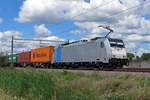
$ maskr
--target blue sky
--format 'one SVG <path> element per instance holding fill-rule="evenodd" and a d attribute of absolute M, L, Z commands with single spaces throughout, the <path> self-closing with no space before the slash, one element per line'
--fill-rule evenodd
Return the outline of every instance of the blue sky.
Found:
<path fill-rule="evenodd" d="M 5 46 L 2 40 L 7 40 L 11 38 L 7 35 L 12 35 L 12 34 L 20 37 L 21 38 L 37 38 L 55 40 L 70 40 L 89 39 L 98 36 L 104 36 L 107 31 L 103 29 L 97 28 L 98 25 L 109 25 L 116 31 L 109 37 L 125 39 L 123 40 L 126 42 L 128 51 L 133 52 L 150 52 L 150 35 L 149 31 L 150 27 L 150 14 L 149 12 L 150 8 L 149 4 L 149 0 L 143 1 L 145 0 L 120 0 L 106 0 L 76 0 L 78 1 L 72 0 L 64 0 L 66 1 L 58 0 L 1 0 L 0 5 L 0 19 L 3 19 L 3 22 L 0 23 L 0 39 L 1 37 L 0 45 L 8 49 L 9 45 Z M 131 10 L 117 16 L 110 18 L 109 17 L 116 13 L 121 12 L 129 8 L 136 6 L 141 3 L 145 4 L 139 8 Z M 142 41 L 146 41 L 149 43 L 142 43 Z M 146 36 L 142 34 L 147 34 Z"/>
<path fill-rule="evenodd" d="M 3 18 L 4 21 L 3 22 L 0 26 L 0 30 L 2 31 L 11 30 L 15 30 L 20 31 L 24 33 L 23 36 L 28 37 L 30 37 L 30 35 L 32 36 L 34 32 L 33 29 L 32 24 L 28 24 L 24 23 L 25 24 L 19 23 L 15 21 L 14 20 L 15 17 L 18 16 L 18 13 L 21 6 L 23 2 L 23 0 L 10 0 L 12 1 L 8 0 L 2 0 L 0 4 L 0 17 Z"/>
<path fill-rule="evenodd" d="M 23 33 L 23 37 L 28 38 L 32 38 L 36 34 L 34 30 L 34 25 L 37 24 L 41 24 L 39 23 L 20 23 L 15 21 L 14 18 L 17 17 L 24 0 L 12 0 L 14 1 L 7 0 L 3 0 L 2 2 L 1 0 L 0 7 L 0 17 L 3 18 L 4 21 L 3 22 L 0 26 L 0 31 L 11 30 L 15 30 L 19 31 Z M 76 28 L 73 23 L 72 21 L 65 21 L 67 22 L 57 23 L 45 23 L 45 24 L 47 27 L 48 28 L 55 34 L 53 35 L 57 35 L 61 37 L 61 38 L 70 39 L 70 38 L 73 39 L 79 39 L 77 35 L 77 38 L 75 35 L 69 34 L 71 35 L 66 35 L 66 33 L 69 33 L 68 29 L 72 29 Z M 64 33 L 59 33 L 59 32 L 63 32 Z M 64 32 L 65 31 L 67 32 Z"/>

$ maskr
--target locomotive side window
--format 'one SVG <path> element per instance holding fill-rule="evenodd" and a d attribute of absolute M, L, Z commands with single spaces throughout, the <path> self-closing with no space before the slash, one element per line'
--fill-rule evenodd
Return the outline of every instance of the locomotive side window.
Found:
<path fill-rule="evenodd" d="M 100 44 L 102 49 L 103 47 L 104 49 L 104 42 L 102 42 Z"/>

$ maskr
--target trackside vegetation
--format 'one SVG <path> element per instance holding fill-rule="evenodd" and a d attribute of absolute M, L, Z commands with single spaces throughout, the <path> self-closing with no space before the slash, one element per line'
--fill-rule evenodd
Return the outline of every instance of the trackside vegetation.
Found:
<path fill-rule="evenodd" d="M 100 72 L 94 72 L 91 74 L 86 74 L 81 72 L 77 73 L 74 73 L 66 71 L 53 71 L 38 70 L 29 68 L 22 70 L 15 69 L 1 68 L 0 71 L 0 98 L 3 100 L 150 100 L 150 77 L 141 76 L 137 75 L 116 75 L 100 74 Z"/>
<path fill-rule="evenodd" d="M 9 65 L 9 60 L 7 55 L 1 52 L 0 53 L 0 67 L 5 67 Z"/>

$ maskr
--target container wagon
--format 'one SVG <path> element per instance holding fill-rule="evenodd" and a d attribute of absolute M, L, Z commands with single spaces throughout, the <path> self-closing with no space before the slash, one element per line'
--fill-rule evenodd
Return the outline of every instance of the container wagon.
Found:
<path fill-rule="evenodd" d="M 61 62 L 62 60 L 61 61 L 62 57 L 62 47 L 60 46 L 56 46 L 58 47 L 55 47 L 54 57 L 54 61 L 53 68 L 63 68 L 63 66 Z"/>
<path fill-rule="evenodd" d="M 61 63 L 61 61 L 62 51 L 60 46 L 56 47 L 55 48 L 55 52 L 54 57 L 55 55 L 55 62 L 60 63 Z"/>
<path fill-rule="evenodd" d="M 30 60 L 31 62 L 31 52 L 21 52 L 23 53 L 18 53 L 17 56 L 17 66 L 20 67 L 25 67 L 30 65 L 31 64 Z"/>
<path fill-rule="evenodd" d="M 10 65 L 13 61 L 13 65 L 16 66 L 17 60 L 17 54 L 12 54 L 14 55 L 9 54 L 11 55 L 8 55 L 8 58 Z M 13 60 L 12 58 L 13 56 Z"/>
<path fill-rule="evenodd" d="M 50 46 L 46 47 L 33 49 L 31 51 L 31 62 L 33 67 L 51 67 L 52 63 L 53 65 L 54 59 L 54 46 Z"/>

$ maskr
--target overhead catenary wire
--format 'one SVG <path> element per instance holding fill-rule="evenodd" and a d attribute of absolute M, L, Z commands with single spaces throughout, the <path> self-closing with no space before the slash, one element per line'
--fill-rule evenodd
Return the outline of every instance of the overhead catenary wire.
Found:
<path fill-rule="evenodd" d="M 144 4 L 145 6 L 150 4 L 150 2 L 146 1 L 144 1 L 145 3 L 141 3 L 134 6 L 128 8 L 119 12 L 114 14 L 107 18 L 112 18 L 126 12 L 130 10 L 132 10 L 143 6 Z M 148 3 L 146 3 L 146 2 L 147 2 Z"/>
<path fill-rule="evenodd" d="M 113 0 L 108 2 L 107 2 L 104 4 L 99 5 L 91 9 L 89 9 L 83 10 L 85 11 L 71 17 L 73 19 L 77 17 L 81 16 L 89 12 L 89 11 L 93 10 L 104 7 L 116 1 L 117 0 Z M 58 32 L 60 33 L 64 33 L 70 31 L 71 29 L 75 29 L 73 28 L 69 28 L 69 29 Z M 118 0 L 119 1 L 121 0 Z M 88 12 L 87 12 L 87 11 L 88 11 Z"/>
<path fill-rule="evenodd" d="M 113 3 L 115 0 L 111 0 L 113 1 L 106 2 L 105 4 L 99 5 L 91 9 L 89 9 L 83 10 L 85 11 L 71 17 L 72 19 L 80 16 L 87 13 L 87 11 L 88 11 L 100 8 L 104 7 L 109 4 Z M 19 40 L 28 41 L 41 41 L 54 42 L 67 42 L 65 41 L 60 41 L 46 40 L 32 39 L 24 39 L 14 38 L 14 40 L 17 40 L 21 41 Z M 68 28 L 67 30 L 59 32 L 59 33 L 63 33 L 68 32 Z M 72 29 L 72 28 L 71 27 L 71 29 Z M 70 30 L 70 29 L 69 28 L 69 30 Z"/>
<path fill-rule="evenodd" d="M 14 40 L 18 40 L 23 41 L 21 40 L 26 41 L 39 41 L 52 42 L 65 42 L 67 41 L 62 41 L 50 40 L 38 39 L 26 39 L 14 38 Z"/>
<path fill-rule="evenodd" d="M 116 1 L 116 0 L 112 0 L 108 2 L 107 2 L 104 4 L 102 4 L 92 8 L 93 9 L 89 8 L 91 9 L 84 9 L 84 11 L 79 13 L 79 14 L 69 17 L 73 19 L 75 18 L 85 14 L 90 11 L 96 9 L 104 7 Z M 60 23 L 55 23 L 55 25 L 62 24 Z M 66 22 L 67 20 L 65 18 L 63 22 Z M 71 9 L 75 8 L 73 7 L 71 8 L 69 9 Z M 119 1 L 121 0 L 118 0 Z"/>
<path fill-rule="evenodd" d="M 107 17 L 107 18 L 113 18 L 120 15 L 121 14 L 128 11 L 142 6 L 142 5 L 148 5 L 150 2 L 146 1 L 146 0 L 144 0 L 144 3 L 140 3 L 141 4 L 136 5 L 121 11 L 112 15 Z M 49 42 L 65 42 L 66 41 L 38 40 L 38 39 L 17 39 L 17 38 L 15 40 L 25 40 L 25 41 L 49 41 Z M 88 11 L 90 10 L 97 9 L 106 6 L 106 5 L 113 3 L 115 0 L 113 0 L 105 4 L 97 6 L 91 9 L 88 9 Z M 86 14 L 86 13 L 89 13 L 85 11 L 85 12 L 80 13 L 78 15 L 76 15 L 71 18 L 77 17 Z M 70 28 L 66 30 L 60 31 L 59 33 L 64 33 L 70 31 L 71 29 L 74 29 L 74 28 Z M 146 2 L 148 2 L 147 4 Z M 120 1 L 120 0 L 117 0 Z M 145 3 L 146 3 L 146 4 Z"/>
<path fill-rule="evenodd" d="M 139 4 L 128 8 L 117 13 L 110 15 L 112 16 L 105 17 L 108 18 L 113 18 L 119 16 L 121 14 L 129 11 L 140 7 L 145 5 L 149 5 L 150 3 L 150 2 L 149 2 L 145 0 L 144 2 L 143 0 L 143 2 Z M 58 33 L 63 33 L 68 32 L 73 29 L 75 28 L 73 27 L 74 28 L 70 28 L 66 30 L 61 31 Z M 97 6 L 97 8 L 98 8 L 98 7 Z"/>
<path fill-rule="evenodd" d="M 75 18 L 79 16 L 83 15 L 89 12 L 89 11 L 100 8 L 104 7 L 116 1 L 114 0 L 107 2 L 104 4 L 99 5 L 91 9 L 87 9 L 83 12 L 80 13 L 76 15 L 71 17 L 71 18 Z M 120 0 L 118 0 L 118 1 L 119 1 Z M 87 11 L 88 11 L 88 12 L 87 12 Z"/>

